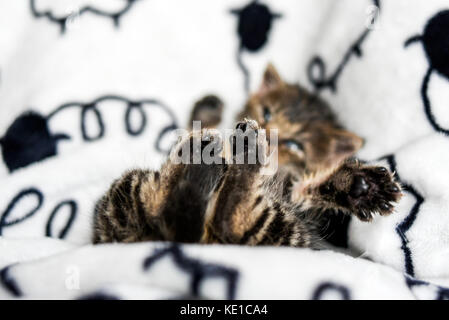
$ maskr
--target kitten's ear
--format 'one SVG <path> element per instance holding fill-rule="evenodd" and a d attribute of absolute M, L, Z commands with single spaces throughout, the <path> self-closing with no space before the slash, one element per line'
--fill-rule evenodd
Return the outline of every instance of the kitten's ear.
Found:
<path fill-rule="evenodd" d="M 332 155 L 334 162 L 339 162 L 347 158 L 352 156 L 362 147 L 364 142 L 362 138 L 351 132 L 343 129 L 336 129 L 333 133 L 333 142 Z"/>
<path fill-rule="evenodd" d="M 280 76 L 274 66 L 273 66 L 270 62 L 265 70 L 262 83 L 258 91 L 258 94 L 263 94 L 270 90 L 278 87 L 283 84 L 283 82 Z"/>

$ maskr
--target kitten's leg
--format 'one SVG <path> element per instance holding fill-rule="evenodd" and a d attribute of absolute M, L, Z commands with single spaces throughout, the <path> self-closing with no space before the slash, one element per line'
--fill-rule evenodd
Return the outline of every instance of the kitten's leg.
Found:
<path fill-rule="evenodd" d="M 402 195 L 400 185 L 394 181 L 393 175 L 384 167 L 363 164 L 355 160 L 348 160 L 335 169 L 330 170 L 327 172 L 319 172 L 313 176 L 303 178 L 303 180 L 295 184 L 293 188 L 292 197 L 293 202 L 299 203 L 302 208 L 314 212 L 323 212 L 328 209 L 340 211 L 357 216 L 361 221 L 368 221 L 372 220 L 374 214 L 387 215 L 393 212 L 394 207 L 393 204 L 399 200 Z"/>
<path fill-rule="evenodd" d="M 133 242 L 151 240 L 166 240 L 188 242 L 193 242 L 201 236 L 202 230 L 202 217 L 208 197 L 218 177 L 223 165 L 213 165 L 207 166 L 190 164 L 193 156 L 192 143 L 193 138 L 200 139 L 209 132 L 193 132 L 186 136 L 182 137 L 172 151 L 170 156 L 159 171 L 141 170 L 133 170 L 125 173 L 122 177 L 115 181 L 96 206 L 95 211 L 94 243 L 109 242 Z M 176 162 L 174 156 L 183 150 L 188 150 L 191 158 L 184 162 Z M 211 143 L 199 141 L 200 151 Z"/>
<path fill-rule="evenodd" d="M 188 129 L 192 129 L 193 121 L 201 121 L 201 128 L 216 128 L 220 123 L 222 118 L 223 106 L 223 102 L 216 96 L 212 95 L 208 95 L 197 102 L 194 105 L 188 125 Z"/>
<path fill-rule="evenodd" d="M 177 182 L 182 174 L 184 168 L 183 164 L 177 165 L 171 162 L 171 156 L 162 167 L 161 171 L 139 170 L 132 170 L 124 173 L 120 178 L 113 182 L 110 188 L 97 203 L 95 209 L 93 243 L 116 242 L 134 242 L 146 240 L 166 240 L 164 233 L 161 229 L 160 212 L 162 207 L 165 206 L 165 200 L 170 190 Z M 175 148 L 179 146 L 182 140 Z"/>
<path fill-rule="evenodd" d="M 166 194 L 165 199 L 166 204 L 159 214 L 163 222 L 163 227 L 167 232 L 169 240 L 180 242 L 199 242 L 203 234 L 204 228 L 204 221 L 209 202 L 217 185 L 222 178 L 226 170 L 226 165 L 220 155 L 222 148 L 222 143 L 221 138 L 217 132 L 213 130 L 205 129 L 201 131 L 195 131 L 182 138 L 178 145 L 174 148 L 173 152 L 177 157 L 187 150 L 189 156 L 180 158 L 185 163 L 179 163 L 179 157 L 175 164 L 174 159 L 169 159 L 163 169 L 166 173 L 167 181 L 174 181 L 168 183 L 166 188 L 169 192 Z M 196 164 L 193 162 L 195 154 L 199 156 L 199 163 Z M 177 180 L 172 180 L 174 176 L 178 176 Z M 198 148 L 194 147 L 196 144 Z"/>
<path fill-rule="evenodd" d="M 278 192 L 282 185 L 282 181 L 272 176 L 266 176 L 261 173 L 264 166 L 262 161 L 251 164 L 246 161 L 244 164 L 229 163 L 224 178 L 220 183 L 210 202 L 206 217 L 206 227 L 201 243 L 223 243 L 257 245 L 271 245 L 310 246 L 312 235 L 307 225 L 298 220 L 294 213 L 294 208 L 282 198 L 282 192 Z M 249 128 L 258 131 L 258 124 L 254 121 L 243 121 L 236 126 L 244 131 Z M 232 154 L 234 162 L 240 151 L 246 156 L 255 150 L 250 150 L 249 145 L 245 144 L 243 150 L 234 149 Z M 262 148 L 261 154 L 266 155 L 268 151 L 267 140 L 258 138 L 257 148 Z"/>
<path fill-rule="evenodd" d="M 106 193 L 97 203 L 95 209 L 93 243 L 116 242 L 134 242 L 146 240 L 163 240 L 163 236 L 159 228 L 157 221 L 154 217 L 163 201 L 162 194 L 158 191 L 160 188 L 160 173 L 157 171 L 143 170 L 132 170 L 127 172 L 113 183 L 110 188 Z"/>

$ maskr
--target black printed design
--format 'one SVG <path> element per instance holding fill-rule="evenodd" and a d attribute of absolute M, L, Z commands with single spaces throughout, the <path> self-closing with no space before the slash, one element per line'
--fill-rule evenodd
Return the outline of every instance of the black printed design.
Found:
<path fill-rule="evenodd" d="M 49 130 L 46 118 L 32 111 L 23 114 L 16 119 L 7 130 L 4 136 L 0 140 L 0 144 L 2 148 L 2 153 L 4 161 L 10 172 L 46 158 L 56 155 L 56 146 L 58 141 L 62 139 L 68 139 L 69 137 L 63 134 L 51 134 Z"/>
<path fill-rule="evenodd" d="M 4 227 L 8 227 L 20 223 L 34 215 L 42 206 L 44 199 L 43 193 L 33 187 L 32 188 L 26 189 L 18 193 L 11 201 L 5 210 L 2 214 L 0 218 L 0 235 L 1 237 Z M 35 207 L 28 212 L 23 216 L 8 221 L 9 216 L 12 214 L 14 209 L 21 200 L 26 197 L 33 196 L 37 199 L 37 203 Z"/>
<path fill-rule="evenodd" d="M 39 11 L 36 5 L 37 0 L 30 0 L 30 8 L 32 13 L 35 18 L 45 18 L 49 21 L 56 24 L 60 26 L 61 33 L 64 33 L 66 30 L 67 23 L 73 15 L 80 16 L 88 12 L 96 15 L 109 18 L 113 21 L 115 26 L 118 28 L 121 17 L 130 10 L 137 0 L 123 0 L 123 5 L 121 9 L 115 12 L 108 12 L 100 8 L 95 7 L 95 2 L 91 1 L 94 6 L 85 6 L 80 8 L 75 12 L 71 13 L 67 13 L 61 16 L 58 16 L 53 12 L 49 10 L 45 11 Z"/>
<path fill-rule="evenodd" d="M 53 229 L 52 231 L 53 222 L 55 218 L 58 214 L 61 209 L 65 206 L 67 206 L 70 208 L 70 212 L 69 217 L 64 228 L 59 232 L 58 237 L 58 238 L 62 239 L 66 237 L 67 233 L 72 225 L 76 216 L 77 212 L 77 205 L 75 201 L 71 200 L 67 200 L 67 201 L 60 202 L 53 210 L 48 220 L 46 227 L 46 234 L 44 234 L 48 237 L 53 237 Z"/>
<path fill-rule="evenodd" d="M 241 55 L 243 50 L 246 50 L 250 52 L 257 52 L 266 44 L 271 27 L 274 19 L 282 17 L 277 13 L 273 13 L 265 4 L 261 4 L 256 0 L 251 2 L 243 8 L 231 10 L 231 13 L 238 16 L 238 23 L 237 32 L 240 39 L 240 43 L 237 55 L 237 62 L 244 75 L 245 82 L 244 83 L 244 87 L 247 93 L 249 92 L 249 71 L 243 63 Z"/>
<path fill-rule="evenodd" d="M 158 249 L 149 257 L 145 259 L 143 267 L 145 271 L 153 266 L 157 261 L 166 256 L 170 256 L 177 267 L 191 275 L 190 290 L 192 295 L 198 297 L 201 283 L 208 278 L 222 278 L 227 281 L 227 299 L 235 299 L 236 293 L 236 287 L 239 274 L 237 270 L 232 268 L 216 264 L 206 263 L 199 260 L 187 257 L 183 252 L 180 246 L 176 244 L 173 244 L 163 249 Z"/>
<path fill-rule="evenodd" d="M 320 300 L 324 297 L 326 293 L 333 292 L 339 294 L 342 300 L 350 300 L 351 298 L 350 292 L 348 288 L 345 286 L 331 282 L 324 282 L 319 285 L 314 291 L 312 295 L 312 300 Z"/>
<path fill-rule="evenodd" d="M 396 227 L 396 232 L 399 236 L 401 240 L 401 248 L 404 254 L 405 267 L 405 273 L 410 276 L 414 276 L 415 274 L 413 261 L 411 251 L 408 245 L 408 240 L 406 234 L 410 229 L 415 221 L 421 207 L 424 201 L 423 196 L 410 184 L 402 181 L 398 173 L 397 168 L 396 161 L 394 155 L 389 155 L 379 159 L 381 160 L 385 159 L 388 163 L 391 171 L 395 173 L 395 177 L 397 181 L 401 184 L 403 191 L 408 193 L 415 198 L 415 203 L 411 209 L 409 213 Z"/>
<path fill-rule="evenodd" d="M 405 43 L 406 48 L 413 43 L 421 42 L 424 48 L 429 65 L 429 67 L 425 75 L 422 83 L 421 92 L 425 113 L 428 120 L 435 131 L 448 135 L 449 135 L 449 129 L 440 127 L 432 111 L 431 103 L 428 94 L 428 88 L 431 76 L 434 71 L 449 80 L 449 61 L 448 57 L 449 37 L 449 9 L 438 13 L 429 20 L 425 26 L 423 34 L 411 37 Z"/>
<path fill-rule="evenodd" d="M 0 270 L 0 282 L 3 286 L 9 293 L 15 297 L 19 297 L 23 295 L 22 291 L 14 278 L 12 278 L 9 272 L 11 267 L 11 265 Z"/>
<path fill-rule="evenodd" d="M 433 288 L 435 291 L 435 300 L 449 300 L 449 288 L 436 285 L 433 284 L 428 282 L 416 279 L 411 276 L 407 275 L 405 275 L 405 280 L 407 285 L 411 290 L 415 287 L 419 286 L 423 286 Z"/>
<path fill-rule="evenodd" d="M 307 72 L 309 80 L 314 87 L 316 91 L 320 91 L 326 88 L 330 89 L 334 94 L 337 90 L 337 82 L 345 67 L 353 56 L 361 58 L 362 54 L 362 45 L 372 31 L 370 28 L 366 28 L 346 52 L 334 72 L 330 75 L 326 75 L 326 65 L 322 57 L 318 56 L 319 55 L 313 57 L 308 66 Z M 378 11 L 380 11 L 380 0 L 373 0 L 374 5 L 376 6 Z M 376 13 L 372 17 L 371 25 L 374 25 L 378 16 Z"/>
<path fill-rule="evenodd" d="M 120 298 L 115 295 L 114 295 L 100 291 L 96 292 L 92 292 L 94 293 L 84 295 L 77 298 L 77 300 L 121 300 Z"/>
<path fill-rule="evenodd" d="M 58 108 L 48 115 L 47 119 L 50 119 L 65 109 L 76 107 L 81 109 L 81 132 L 84 140 L 88 142 L 97 140 L 103 137 L 105 133 L 105 125 L 100 111 L 97 106 L 100 103 L 106 101 L 122 101 L 127 107 L 125 114 L 125 125 L 129 134 L 133 136 L 141 135 L 146 127 L 147 123 L 147 118 L 144 107 L 152 107 L 157 108 L 165 112 L 170 118 L 170 124 L 163 128 L 159 134 L 154 148 L 159 152 L 167 153 L 169 149 L 162 149 L 161 142 L 163 137 L 168 133 L 178 128 L 175 116 L 169 107 L 168 107 L 161 102 L 154 99 L 130 100 L 124 97 L 113 95 L 104 95 L 88 103 L 76 102 L 72 102 L 59 106 Z M 95 118 L 97 122 L 99 130 L 98 134 L 95 136 L 89 136 L 86 126 L 88 113 L 91 113 Z M 137 129 L 132 127 L 131 122 L 131 113 L 138 112 L 141 118 L 140 125 Z"/>
<path fill-rule="evenodd" d="M 68 108 L 79 108 L 81 113 L 81 122 L 80 127 L 82 136 L 84 141 L 89 142 L 95 141 L 101 138 L 105 135 L 106 127 L 101 113 L 97 106 L 100 103 L 104 101 L 121 101 L 126 105 L 125 120 L 126 131 L 132 136 L 137 136 L 143 133 L 147 125 L 147 115 L 144 107 L 151 107 L 163 110 L 170 117 L 170 123 L 160 131 L 156 140 L 155 148 L 158 152 L 167 153 L 169 148 L 163 148 L 162 141 L 166 134 L 178 128 L 175 116 L 170 109 L 161 102 L 153 99 L 135 100 L 130 100 L 121 96 L 109 95 L 105 95 L 87 103 L 77 102 L 72 102 L 64 104 L 58 107 L 47 116 L 41 115 L 34 111 L 28 111 L 18 117 L 7 130 L 5 135 L 0 140 L 4 161 L 10 172 L 26 166 L 57 154 L 57 142 L 63 139 L 70 139 L 69 135 L 61 133 L 53 134 L 49 131 L 49 121 L 58 114 Z M 88 134 L 86 120 L 89 114 L 96 120 L 98 128 L 98 133 L 92 136 Z M 131 115 L 136 112 L 141 119 L 138 127 L 134 129 L 131 123 Z"/>
<path fill-rule="evenodd" d="M 44 202 L 44 196 L 41 191 L 34 187 L 31 187 L 20 192 L 14 197 L 0 216 L 0 236 L 2 236 L 4 228 L 19 224 L 32 217 L 36 212 L 40 210 Z M 64 200 L 55 206 L 50 215 L 47 222 L 45 232 L 45 236 L 53 237 L 53 223 L 56 217 L 64 206 L 68 206 L 70 209 L 70 213 L 64 226 L 57 236 L 58 238 L 62 239 L 66 238 L 68 232 L 72 226 L 77 214 L 77 203 L 73 200 Z M 31 196 L 35 197 L 37 201 L 36 205 L 28 212 L 27 212 L 22 216 L 14 218 L 14 210 L 23 199 Z"/>

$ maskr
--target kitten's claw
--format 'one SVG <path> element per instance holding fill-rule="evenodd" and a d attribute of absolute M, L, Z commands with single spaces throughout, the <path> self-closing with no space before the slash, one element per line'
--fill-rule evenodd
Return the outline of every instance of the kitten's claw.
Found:
<path fill-rule="evenodd" d="M 246 132 L 247 128 L 248 128 L 257 132 L 260 128 L 258 123 L 257 122 L 257 121 L 249 119 L 245 119 L 242 121 L 238 122 L 236 126 L 236 130 L 242 130 L 242 132 Z"/>
<path fill-rule="evenodd" d="M 246 120 L 238 122 L 235 128 L 235 131 L 230 138 L 230 143 L 232 147 L 232 152 L 233 158 L 243 154 L 245 157 L 249 154 L 256 154 L 258 145 L 258 141 L 259 127 L 257 121 L 245 119 Z"/>
<path fill-rule="evenodd" d="M 245 122 L 239 122 L 238 124 L 237 122 L 236 129 L 237 130 L 242 130 L 240 131 L 245 132 L 247 128 L 247 123 Z"/>

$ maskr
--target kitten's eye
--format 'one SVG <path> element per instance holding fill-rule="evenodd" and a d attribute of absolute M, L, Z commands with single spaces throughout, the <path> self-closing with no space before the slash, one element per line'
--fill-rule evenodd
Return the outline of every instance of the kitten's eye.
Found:
<path fill-rule="evenodd" d="M 283 143 L 290 151 L 295 152 L 303 152 L 304 150 L 304 146 L 300 143 L 294 140 L 285 140 Z"/>
<path fill-rule="evenodd" d="M 264 120 L 266 123 L 270 121 L 272 117 L 271 113 L 268 107 L 264 106 L 263 110 L 263 114 Z"/>

